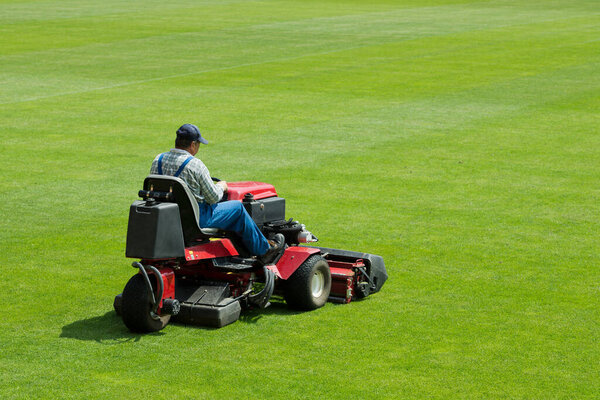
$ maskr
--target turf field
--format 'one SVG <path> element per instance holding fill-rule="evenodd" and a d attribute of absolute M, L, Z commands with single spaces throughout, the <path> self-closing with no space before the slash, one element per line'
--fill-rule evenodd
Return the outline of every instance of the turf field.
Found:
<path fill-rule="evenodd" d="M 0 338 L 0 398 L 197 399 L 597 398 L 600 388 L 600 287 L 598 218 L 600 213 L 600 3 L 596 0 L 476 0 L 162 1 L 0 0 L 0 270 L 2 274 Z M 279 303 L 262 312 L 249 312 L 233 325 L 217 330 L 170 325 L 157 334 L 131 335 L 112 310 L 113 299 L 134 272 L 124 254 L 127 214 L 155 155 L 171 148 L 176 128 L 184 122 L 196 123 L 211 142 L 198 153 L 214 175 L 227 180 L 257 180 L 273 183 L 287 202 L 287 214 L 306 224 L 326 246 L 382 254 L 391 277 L 378 295 L 344 306 L 329 304 L 313 313 L 295 313 Z"/>

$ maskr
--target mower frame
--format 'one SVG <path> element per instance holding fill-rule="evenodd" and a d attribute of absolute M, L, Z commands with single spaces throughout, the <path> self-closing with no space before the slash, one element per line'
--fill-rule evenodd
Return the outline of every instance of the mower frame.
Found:
<path fill-rule="evenodd" d="M 299 242 L 314 242 L 319 240 L 301 224 L 285 217 L 285 199 L 279 197 L 273 185 L 260 182 L 228 182 L 228 199 L 241 202 L 264 234 L 283 233 L 287 245 L 281 257 L 271 265 L 261 265 L 249 253 L 235 233 L 200 227 L 197 200 L 183 180 L 175 177 L 160 175 L 148 175 L 139 194 L 141 200 L 134 201 L 130 208 L 127 236 L 126 257 L 140 259 L 132 264 L 138 271 L 115 299 L 114 308 L 129 329 L 138 332 L 152 332 L 164 328 L 171 320 L 187 324 L 221 327 L 237 321 L 243 308 L 266 308 L 273 294 L 281 295 L 290 307 L 302 310 L 312 310 L 323 306 L 326 301 L 347 303 L 379 291 L 388 278 L 382 257 L 373 254 L 304 245 Z"/>

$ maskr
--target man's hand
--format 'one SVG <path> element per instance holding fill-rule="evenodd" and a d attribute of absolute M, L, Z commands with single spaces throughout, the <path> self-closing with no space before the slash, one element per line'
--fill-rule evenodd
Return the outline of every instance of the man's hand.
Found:
<path fill-rule="evenodd" d="M 228 191 L 228 186 L 226 181 L 221 180 L 215 184 L 219 186 L 224 190 L 222 191 L 226 192 Z"/>

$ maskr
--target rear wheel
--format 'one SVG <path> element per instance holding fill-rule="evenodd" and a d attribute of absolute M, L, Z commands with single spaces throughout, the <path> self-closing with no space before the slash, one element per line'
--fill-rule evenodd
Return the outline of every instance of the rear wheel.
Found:
<path fill-rule="evenodd" d="M 303 263 L 300 266 L 285 283 L 284 297 L 288 305 L 294 309 L 305 310 L 312 310 L 323 306 L 328 299 L 331 288 L 331 275 L 329 267 L 325 259 L 319 255 L 312 255 Z"/>
<path fill-rule="evenodd" d="M 123 290 L 121 311 L 123 322 L 131 331 L 145 333 L 158 331 L 164 328 L 168 323 L 171 316 L 167 315 L 154 318 L 151 314 L 152 306 L 152 299 L 146 282 L 141 274 L 135 274 L 128 282 Z M 153 275 L 149 275 L 154 291 L 156 290 L 156 279 Z"/>

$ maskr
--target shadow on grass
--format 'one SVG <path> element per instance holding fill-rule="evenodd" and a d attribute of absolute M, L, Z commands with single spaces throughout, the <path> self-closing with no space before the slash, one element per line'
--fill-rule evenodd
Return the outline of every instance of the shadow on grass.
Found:
<path fill-rule="evenodd" d="M 275 315 L 290 316 L 304 313 L 304 311 L 299 311 L 290 309 L 284 302 L 272 301 L 270 306 L 265 309 L 257 309 L 243 310 L 240 316 L 239 321 L 245 323 L 257 323 L 263 316 L 268 318 L 269 315 Z"/>
<path fill-rule="evenodd" d="M 139 334 L 133 333 L 128 330 L 123 323 L 121 318 L 113 311 L 109 311 L 103 315 L 76 321 L 67 325 L 63 326 L 60 337 L 88 341 L 95 341 L 102 344 L 111 345 L 139 341 L 142 336 L 160 336 L 166 334 L 162 331 L 153 333 Z M 298 311 L 290 309 L 284 302 L 274 301 L 270 306 L 265 309 L 250 309 L 242 310 L 239 320 L 239 322 L 252 324 L 257 322 L 263 317 L 267 317 L 271 315 L 291 316 L 304 313 L 304 311 Z M 171 322 L 173 324 L 192 328 L 208 330 L 216 330 L 217 328 Z"/>
<path fill-rule="evenodd" d="M 113 311 L 110 311 L 101 316 L 89 318 L 77 321 L 64 326 L 60 335 L 61 338 L 68 338 L 87 341 L 95 341 L 102 344 L 112 345 L 134 341 L 137 342 L 144 335 L 132 333 L 124 325 L 121 318 Z M 143 334 L 157 336 L 165 334 L 161 332 Z"/>
<path fill-rule="evenodd" d="M 268 318 L 269 315 L 291 316 L 304 313 L 306 311 L 298 311 L 290 309 L 284 302 L 278 302 L 276 299 L 270 306 L 265 309 L 251 308 L 253 309 L 242 309 L 239 319 L 235 323 L 246 323 L 253 324 L 258 322 L 263 317 Z M 179 322 L 170 322 L 170 324 L 205 330 L 218 330 L 218 328 L 207 326 L 187 324 Z"/>

